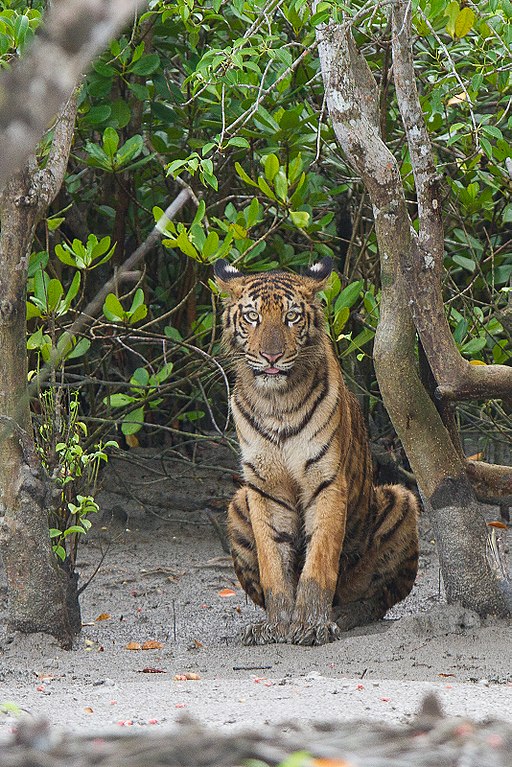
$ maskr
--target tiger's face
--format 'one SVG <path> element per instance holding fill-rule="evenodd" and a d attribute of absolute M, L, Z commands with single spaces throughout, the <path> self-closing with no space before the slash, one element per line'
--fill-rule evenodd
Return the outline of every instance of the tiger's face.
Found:
<path fill-rule="evenodd" d="M 305 276 L 279 271 L 265 272 L 248 275 L 243 274 L 222 259 L 215 263 L 214 271 L 219 287 L 228 294 L 223 319 L 223 343 L 240 370 L 240 364 L 252 372 L 256 386 L 274 389 L 287 388 L 292 380 L 294 371 L 300 362 L 308 363 L 313 357 L 312 351 L 319 334 L 323 332 L 323 312 L 315 297 L 317 292 L 323 288 L 332 270 L 332 259 L 325 259 L 307 270 Z"/>

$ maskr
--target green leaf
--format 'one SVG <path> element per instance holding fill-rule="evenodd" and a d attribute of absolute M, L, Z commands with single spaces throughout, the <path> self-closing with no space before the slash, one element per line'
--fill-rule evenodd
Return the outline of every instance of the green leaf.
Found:
<path fill-rule="evenodd" d="M 351 308 L 357 300 L 363 287 L 363 281 L 361 280 L 350 284 L 343 289 L 336 300 L 335 307 L 335 313 L 344 307 Z"/>
<path fill-rule="evenodd" d="M 280 169 L 274 178 L 274 186 L 277 197 L 282 201 L 286 201 L 288 197 L 288 181 L 286 175 L 282 169 Z"/>
<path fill-rule="evenodd" d="M 475 261 L 469 258 L 463 256 L 457 255 L 453 255 L 452 259 L 456 264 L 469 271 L 472 272 L 476 269 L 476 265 Z"/>
<path fill-rule="evenodd" d="M 76 296 L 78 292 L 80 286 L 81 278 L 81 274 L 78 270 L 74 276 L 71 284 L 64 300 L 61 308 L 63 313 L 69 310 L 71 303 Z"/>
<path fill-rule="evenodd" d="M 181 332 L 178 329 L 171 326 L 166 326 L 164 329 L 164 333 L 166 337 L 174 341 L 182 341 L 183 339 Z"/>
<path fill-rule="evenodd" d="M 185 231 L 181 231 L 176 239 L 176 244 L 181 251 L 186 255 L 196 260 L 200 260 L 198 252 L 189 240 Z"/>
<path fill-rule="evenodd" d="M 45 269 L 49 259 L 49 255 L 47 251 L 39 251 L 39 252 L 31 254 L 28 269 L 28 278 L 34 277 L 37 271 L 41 271 Z M 510 207 L 512 214 L 512 204 Z"/>
<path fill-rule="evenodd" d="M 123 407 L 132 403 L 136 401 L 136 398 L 123 393 L 117 393 L 112 395 L 108 396 L 103 399 L 104 404 L 109 405 L 114 408 Z"/>
<path fill-rule="evenodd" d="M 111 171 L 112 169 L 112 162 L 108 155 L 104 151 L 101 147 L 88 141 L 86 142 L 85 151 L 89 155 L 88 164 L 94 167 L 98 167 L 104 170 Z"/>
<path fill-rule="evenodd" d="M 107 127 L 103 134 L 103 149 L 110 159 L 111 161 L 118 148 L 119 142 L 119 136 L 115 129 L 111 127 Z"/>
<path fill-rule="evenodd" d="M 141 406 L 125 416 L 122 423 L 121 428 L 122 433 L 126 436 L 137 433 L 141 429 L 144 422 L 144 406 Z"/>
<path fill-rule="evenodd" d="M 155 73 L 160 65 L 160 56 L 157 54 L 148 54 L 143 56 L 131 64 L 128 70 L 134 74 L 141 76 L 146 76 Z"/>
<path fill-rule="evenodd" d="M 67 265 L 76 267 L 76 260 L 72 254 L 60 244 L 55 245 L 55 253 L 61 262 Z"/>
<path fill-rule="evenodd" d="M 110 124 L 118 129 L 121 129 L 127 126 L 131 119 L 131 110 L 128 102 L 122 99 L 118 99 L 111 104 L 110 111 L 110 116 L 109 120 Z"/>
<path fill-rule="evenodd" d="M 467 35 L 473 27 L 475 19 L 475 13 L 470 7 L 463 7 L 455 18 L 454 29 L 455 36 L 460 39 Z"/>
<path fill-rule="evenodd" d="M 475 354 L 481 351 L 486 345 L 486 337 L 478 337 L 480 338 L 475 338 L 469 341 L 461 347 L 461 352 L 465 354 Z"/>
<path fill-rule="evenodd" d="M 204 243 L 201 253 L 203 260 L 208 262 L 216 255 L 219 245 L 219 238 L 218 234 L 214 231 L 210 231 Z"/>
<path fill-rule="evenodd" d="M 125 165 L 140 154 L 144 145 L 143 138 L 141 135 L 137 134 L 126 141 L 117 152 L 115 156 L 115 167 L 119 168 Z"/>
<path fill-rule="evenodd" d="M 132 313 L 138 308 L 143 305 L 145 296 L 144 297 L 144 292 L 142 288 L 138 288 L 135 292 L 129 312 Z"/>
<path fill-rule="evenodd" d="M 56 231 L 65 220 L 65 218 L 63 217 L 57 217 L 55 216 L 50 218 L 46 219 L 46 223 L 49 231 Z"/>
<path fill-rule="evenodd" d="M 146 387 L 149 383 L 149 377 L 150 379 L 149 372 L 144 368 L 139 366 L 133 373 L 130 379 L 130 383 L 136 384 L 139 386 Z"/>
<path fill-rule="evenodd" d="M 271 183 L 279 170 L 279 160 L 276 155 L 271 153 L 264 158 L 264 168 L 265 176 Z"/>
<path fill-rule="evenodd" d="M 258 186 L 264 194 L 272 200 L 277 202 L 277 198 L 272 190 L 269 186 L 265 179 L 261 175 L 258 178 Z"/>
<path fill-rule="evenodd" d="M 234 137 L 228 140 L 227 146 L 235 146 L 245 148 L 250 148 L 250 145 L 246 138 L 240 137 Z"/>
<path fill-rule="evenodd" d="M 74 359 L 83 356 L 89 349 L 91 345 L 91 341 L 86 338 L 81 338 L 71 352 L 67 355 L 67 359 Z"/>
<path fill-rule="evenodd" d="M 253 181 L 238 162 L 235 162 L 235 169 L 240 178 L 247 184 L 253 187 L 258 187 L 258 184 Z"/>
<path fill-rule="evenodd" d="M 106 298 L 103 307 L 103 312 L 106 318 L 112 321 L 122 321 L 125 315 L 125 312 L 119 300 L 115 294 L 109 293 Z"/>
<path fill-rule="evenodd" d="M 346 305 L 338 311 L 335 314 L 333 325 L 333 331 L 336 337 L 341 333 L 347 322 L 349 318 L 350 314 L 350 310 Z"/>
<path fill-rule="evenodd" d="M 306 228 L 309 224 L 310 216 L 308 212 L 302 211 L 290 211 L 290 217 L 295 226 L 299 228 Z"/>
<path fill-rule="evenodd" d="M 63 294 L 64 290 L 60 280 L 56 279 L 52 279 L 48 282 L 47 289 L 47 308 L 48 312 L 54 312 Z"/>
<path fill-rule="evenodd" d="M 129 320 L 129 324 L 131 325 L 135 324 L 143 319 L 147 316 L 148 311 L 148 307 L 146 305 L 142 305 L 137 307 L 134 311 L 130 313 Z"/>

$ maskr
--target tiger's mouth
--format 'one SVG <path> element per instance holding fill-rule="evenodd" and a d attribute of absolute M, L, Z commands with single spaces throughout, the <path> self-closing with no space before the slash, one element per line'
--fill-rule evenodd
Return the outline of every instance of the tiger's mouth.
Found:
<path fill-rule="evenodd" d="M 260 369 L 254 371 L 256 376 L 287 376 L 289 372 L 288 370 L 284 370 L 280 368 L 273 366 L 269 366 L 268 368 Z"/>

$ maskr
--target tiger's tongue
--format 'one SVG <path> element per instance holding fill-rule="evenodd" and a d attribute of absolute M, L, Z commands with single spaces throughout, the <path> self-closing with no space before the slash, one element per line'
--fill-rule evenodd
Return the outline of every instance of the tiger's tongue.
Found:
<path fill-rule="evenodd" d="M 270 367 L 264 370 L 265 375 L 266 374 L 271 375 L 276 375 L 282 372 L 277 368 L 275 367 Z"/>

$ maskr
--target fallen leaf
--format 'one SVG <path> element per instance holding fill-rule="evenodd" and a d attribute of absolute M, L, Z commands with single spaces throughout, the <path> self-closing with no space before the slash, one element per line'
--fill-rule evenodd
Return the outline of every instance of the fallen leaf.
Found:
<path fill-rule="evenodd" d="M 196 639 L 194 639 L 193 642 L 194 648 L 197 649 L 203 648 L 203 643 Z"/>
<path fill-rule="evenodd" d="M 469 361 L 469 364 L 474 365 L 481 365 L 485 366 L 486 364 L 486 363 L 480 360 L 476 359 L 473 359 Z"/>
<path fill-rule="evenodd" d="M 175 703 L 175 708 L 185 708 L 186 706 L 186 704 L 184 703 L 177 703 L 176 705 Z"/>
<path fill-rule="evenodd" d="M 363 684 L 359 683 L 356 688 L 358 690 L 363 690 L 365 689 Z"/>
<path fill-rule="evenodd" d="M 476 461 L 481 461 L 483 458 L 485 453 L 481 452 L 468 457 L 467 460 Z"/>
<path fill-rule="evenodd" d="M 92 707 L 88 706 L 84 708 L 84 712 L 88 714 L 93 714 L 94 712 Z"/>
<path fill-rule="evenodd" d="M 181 674 L 177 674 L 172 678 L 176 681 L 195 681 L 200 680 L 200 678 L 199 674 L 192 672 L 186 672 Z"/>
<path fill-rule="evenodd" d="M 438 676 L 444 678 L 453 677 L 456 676 L 452 673 L 439 673 Z"/>
<path fill-rule="evenodd" d="M 226 598 L 236 596 L 236 592 L 232 589 L 228 588 L 224 588 L 217 592 L 219 597 Z"/>
<path fill-rule="evenodd" d="M 126 645 L 125 649 L 130 650 L 141 650 L 142 648 L 141 644 L 137 642 L 130 642 Z"/>
<path fill-rule="evenodd" d="M 448 105 L 454 105 L 462 103 L 467 100 L 467 93 L 463 92 L 458 94 L 457 94 L 450 98 L 447 102 Z"/>
<path fill-rule="evenodd" d="M 314 767 L 353 767 L 352 763 L 345 761 L 347 760 L 339 759 L 321 758 L 311 759 L 310 764 Z"/>
<path fill-rule="evenodd" d="M 159 723 L 159 720 L 157 719 L 149 719 L 148 722 L 148 724 L 153 725 L 155 725 Z"/>
<path fill-rule="evenodd" d="M 164 645 L 163 643 L 156 640 L 148 640 L 142 644 L 142 650 L 148 650 L 163 649 Z"/>
<path fill-rule="evenodd" d="M 134 435 L 129 434 L 124 436 L 127 444 L 130 448 L 134 448 L 139 447 L 140 444 L 138 438 Z"/>
<path fill-rule="evenodd" d="M 140 673 L 167 673 L 164 669 L 148 667 L 141 669 Z"/>
<path fill-rule="evenodd" d="M 95 621 L 98 622 L 108 620 L 111 618 L 111 615 L 107 613 L 101 613 L 97 618 L 96 616 Z"/>
<path fill-rule="evenodd" d="M 501 521 L 492 521 L 487 523 L 490 527 L 502 529 L 508 529 L 508 525 L 505 523 Z"/>

